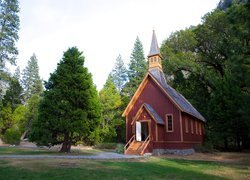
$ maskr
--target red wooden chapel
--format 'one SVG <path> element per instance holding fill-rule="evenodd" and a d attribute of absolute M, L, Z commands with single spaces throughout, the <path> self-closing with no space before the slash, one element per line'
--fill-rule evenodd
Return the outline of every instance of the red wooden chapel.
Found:
<path fill-rule="evenodd" d="M 150 51 L 148 57 L 148 64 L 149 66 L 148 71 L 145 76 L 134 95 L 122 115 L 126 118 L 126 139 L 127 143 L 125 146 L 125 154 L 138 154 L 142 155 L 146 153 L 160 154 L 167 153 L 173 153 L 188 154 L 193 152 L 196 145 L 202 144 L 204 136 L 204 127 L 205 119 L 181 94 L 167 84 L 162 68 L 162 59 L 156 37 L 154 30 L 153 33 Z"/>

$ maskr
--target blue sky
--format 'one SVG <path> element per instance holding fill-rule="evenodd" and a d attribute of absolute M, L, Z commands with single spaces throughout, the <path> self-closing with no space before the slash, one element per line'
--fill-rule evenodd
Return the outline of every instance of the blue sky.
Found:
<path fill-rule="evenodd" d="M 69 0 L 20 0 L 20 23 L 19 40 L 17 44 L 19 52 L 17 63 L 22 70 L 27 64 L 27 62 L 33 53 L 37 55 L 40 71 L 40 76 L 45 80 L 49 79 L 49 74 L 54 71 L 63 54 L 69 47 L 76 46 L 82 51 L 85 57 L 85 65 L 93 75 L 93 80 L 99 90 L 101 89 L 106 80 L 107 76 L 114 66 L 114 62 L 120 53 L 127 65 L 137 35 L 143 43 L 145 56 L 148 54 L 153 28 L 155 29 L 159 45 L 173 32 L 190 26 L 200 24 L 202 16 L 214 9 L 220 0 Z"/>

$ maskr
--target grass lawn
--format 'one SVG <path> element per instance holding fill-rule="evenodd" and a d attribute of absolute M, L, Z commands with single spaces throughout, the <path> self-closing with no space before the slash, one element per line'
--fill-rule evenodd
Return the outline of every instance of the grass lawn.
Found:
<path fill-rule="evenodd" d="M 0 147 L 0 156 L 3 155 L 66 155 L 63 153 L 58 153 L 59 149 L 54 149 L 34 148 L 29 148 L 11 147 Z M 70 154 L 68 155 L 92 155 L 96 153 L 96 152 L 100 152 L 100 150 L 92 149 L 72 149 Z"/>
<path fill-rule="evenodd" d="M 148 157 L 150 158 L 123 160 L 98 160 L 76 159 L 0 159 L 0 179 L 203 179 L 250 179 L 250 167 L 247 165 L 237 165 L 226 163 L 213 162 L 193 160 L 175 159 L 168 159 L 164 157 Z"/>

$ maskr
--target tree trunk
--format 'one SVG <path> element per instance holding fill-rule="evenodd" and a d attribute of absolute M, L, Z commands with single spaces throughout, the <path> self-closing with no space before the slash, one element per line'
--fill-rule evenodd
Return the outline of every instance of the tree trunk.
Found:
<path fill-rule="evenodd" d="M 68 132 L 64 134 L 64 139 L 61 150 L 59 151 L 62 152 L 69 153 L 71 149 L 71 141 L 69 135 L 69 133 Z"/>
<path fill-rule="evenodd" d="M 237 146 L 238 151 L 241 151 L 241 142 L 240 144 L 241 140 L 241 139 L 238 133 L 237 134 L 236 138 Z"/>
<path fill-rule="evenodd" d="M 25 137 L 28 131 L 27 129 L 22 135 L 20 139 L 23 140 L 24 140 Z"/>

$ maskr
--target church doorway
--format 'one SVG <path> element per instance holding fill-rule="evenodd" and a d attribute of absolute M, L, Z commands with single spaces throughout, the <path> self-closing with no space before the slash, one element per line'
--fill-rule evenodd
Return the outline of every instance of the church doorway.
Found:
<path fill-rule="evenodd" d="M 136 124 L 136 141 L 145 141 L 149 134 L 148 122 L 141 122 L 137 121 Z"/>

